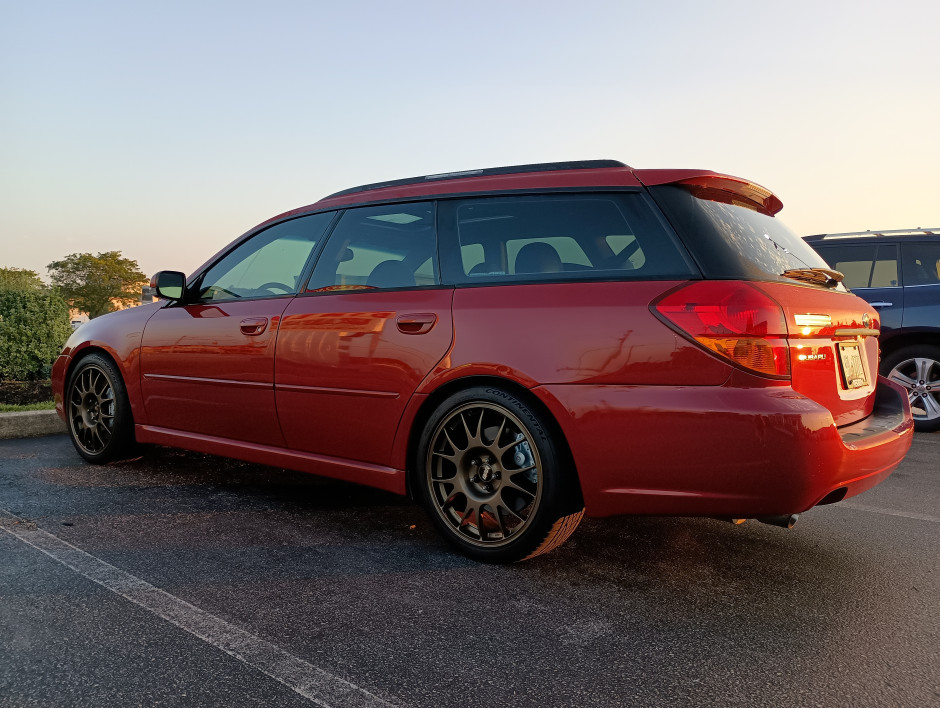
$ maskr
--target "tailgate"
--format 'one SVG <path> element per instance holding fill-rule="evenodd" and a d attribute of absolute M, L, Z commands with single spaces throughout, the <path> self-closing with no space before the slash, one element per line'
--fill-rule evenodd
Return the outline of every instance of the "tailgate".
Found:
<path fill-rule="evenodd" d="M 784 310 L 787 321 L 793 389 L 829 409 L 837 426 L 849 425 L 870 415 L 874 405 L 878 371 L 878 332 L 880 324 L 877 312 L 866 302 L 853 294 L 798 284 L 762 282 L 757 286 L 776 300 Z"/>

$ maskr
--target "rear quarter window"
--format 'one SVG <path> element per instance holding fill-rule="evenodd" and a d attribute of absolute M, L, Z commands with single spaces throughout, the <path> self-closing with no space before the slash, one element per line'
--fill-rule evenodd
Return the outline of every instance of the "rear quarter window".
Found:
<path fill-rule="evenodd" d="M 458 283 L 477 284 L 551 280 L 619 279 L 685 279 L 696 274 L 688 258 L 639 193 L 561 194 L 494 197 L 441 201 L 439 209 L 445 276 Z"/>

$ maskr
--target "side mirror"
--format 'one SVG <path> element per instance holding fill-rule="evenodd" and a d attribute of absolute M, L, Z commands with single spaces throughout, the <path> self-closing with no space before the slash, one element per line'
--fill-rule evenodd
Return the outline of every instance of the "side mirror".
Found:
<path fill-rule="evenodd" d="M 150 283 L 150 286 L 158 297 L 170 300 L 181 300 L 185 289 L 185 276 L 182 272 L 170 271 L 160 271 L 153 276 Z"/>

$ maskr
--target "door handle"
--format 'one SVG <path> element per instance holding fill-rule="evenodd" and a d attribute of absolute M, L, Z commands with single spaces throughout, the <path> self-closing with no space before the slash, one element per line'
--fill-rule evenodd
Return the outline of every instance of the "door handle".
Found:
<path fill-rule="evenodd" d="M 268 319 L 264 317 L 260 317 L 256 318 L 249 318 L 245 319 L 240 322 L 240 329 L 243 334 L 252 336 L 262 334 L 266 329 L 268 323 Z"/>
<path fill-rule="evenodd" d="M 436 323 L 438 318 L 436 314 L 432 313 L 417 313 L 413 314 L 402 314 L 397 317 L 397 326 L 400 331 L 405 334 L 421 334 L 429 332 Z"/>
<path fill-rule="evenodd" d="M 893 303 L 880 301 L 881 302 L 875 302 L 869 303 L 871 306 L 876 308 L 883 307 L 889 307 L 893 306 Z"/>

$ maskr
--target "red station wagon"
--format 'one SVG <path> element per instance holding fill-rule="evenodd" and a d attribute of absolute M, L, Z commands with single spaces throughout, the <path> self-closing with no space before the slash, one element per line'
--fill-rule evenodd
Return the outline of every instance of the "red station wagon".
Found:
<path fill-rule="evenodd" d="M 93 319 L 73 334 L 52 370 L 56 403 L 81 457 L 100 464 L 127 455 L 135 443 L 158 443 L 320 474 L 410 495 L 422 503 L 439 531 L 459 550 L 480 561 L 507 562 L 528 558 L 561 545 L 583 517 L 622 514 L 691 515 L 792 525 L 797 513 L 858 494 L 884 480 L 903 458 L 913 440 L 911 411 L 905 391 L 878 375 L 878 312 L 840 285 L 841 276 L 776 218 L 782 201 L 755 182 L 702 170 L 638 170 L 607 160 L 531 165 L 428 176 L 358 187 L 275 217 L 243 235 L 190 276 L 163 270 L 151 283 L 163 301 Z"/>

